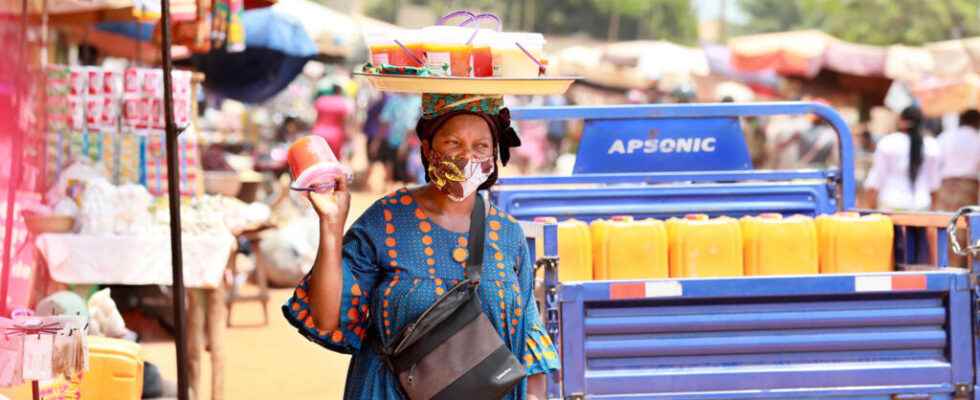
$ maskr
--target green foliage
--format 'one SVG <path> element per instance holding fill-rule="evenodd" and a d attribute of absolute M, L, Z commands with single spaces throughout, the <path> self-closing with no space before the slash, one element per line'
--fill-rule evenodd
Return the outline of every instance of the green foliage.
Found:
<path fill-rule="evenodd" d="M 868 44 L 885 45 L 900 43 L 915 45 L 929 42 L 980 35 L 980 1 L 974 0 L 800 0 L 796 1 L 778 0 L 739 0 L 738 5 L 747 17 L 746 23 L 736 29 L 742 34 L 803 29 L 819 29 L 844 40 Z"/>

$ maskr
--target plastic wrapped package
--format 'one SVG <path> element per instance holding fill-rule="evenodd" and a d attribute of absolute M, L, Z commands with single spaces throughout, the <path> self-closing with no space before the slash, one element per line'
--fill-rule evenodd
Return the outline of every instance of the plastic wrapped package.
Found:
<path fill-rule="evenodd" d="M 262 240 L 259 244 L 261 257 L 257 262 L 264 264 L 270 284 L 279 287 L 289 287 L 294 285 L 311 269 L 316 256 L 318 243 L 316 232 L 318 228 L 316 218 L 312 216 L 291 218 L 289 222 L 277 229 L 269 230 L 262 235 Z"/>
<path fill-rule="evenodd" d="M 87 182 L 82 196 L 80 214 L 78 220 L 81 234 L 108 234 L 113 232 L 115 223 L 114 221 L 115 213 L 114 207 L 115 187 L 103 178 L 97 178 Z"/>
<path fill-rule="evenodd" d="M 72 199 L 67 197 L 55 203 L 52 213 L 56 215 L 65 215 L 74 217 L 77 216 L 79 212 L 79 208 L 76 202 Z"/>
<path fill-rule="evenodd" d="M 80 184 L 83 188 L 89 181 L 102 180 L 107 180 L 107 175 L 101 164 L 92 164 L 85 162 L 75 162 L 63 170 L 59 175 L 55 183 L 48 192 L 46 198 L 48 204 L 57 204 L 63 199 L 74 193 L 75 189 Z"/>
<path fill-rule="evenodd" d="M 152 226 L 152 216 L 149 211 L 153 198 L 143 186 L 132 184 L 127 184 L 117 188 L 115 193 L 114 202 L 115 202 L 114 233 L 119 234 L 129 234 L 146 232 L 150 230 Z"/>

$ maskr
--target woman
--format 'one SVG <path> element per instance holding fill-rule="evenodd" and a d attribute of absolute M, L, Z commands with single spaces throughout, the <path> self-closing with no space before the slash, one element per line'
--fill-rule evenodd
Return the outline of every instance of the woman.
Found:
<path fill-rule="evenodd" d="M 910 106 L 901 112 L 898 124 L 899 132 L 890 134 L 882 138 L 877 145 L 865 185 L 866 189 L 866 201 L 870 208 L 879 208 L 883 210 L 928 211 L 934 200 L 934 196 L 941 183 L 939 171 L 940 164 L 938 143 L 931 137 L 923 137 L 923 115 L 920 109 L 914 106 Z"/>
<path fill-rule="evenodd" d="M 400 399 L 397 380 L 374 351 L 380 341 L 386 345 L 409 323 L 464 276 L 470 215 L 478 189 L 487 189 L 497 180 L 497 158 L 506 164 L 512 147 L 520 145 L 500 98 L 428 94 L 423 96 L 422 115 L 417 127 L 428 184 L 414 190 L 402 189 L 375 202 L 341 237 L 351 199 L 342 180 L 333 194 L 310 194 L 310 199 L 320 218 L 320 250 L 312 270 L 283 307 L 285 317 L 309 339 L 329 349 L 354 355 L 348 371 L 344 399 Z M 529 378 L 506 397 L 510 399 L 545 399 L 544 373 L 558 368 L 557 353 L 543 326 L 532 293 L 532 263 L 522 230 L 514 219 L 492 205 L 487 210 L 486 254 L 479 291 L 485 312 L 514 355 L 525 362 Z"/>
<path fill-rule="evenodd" d="M 347 118 L 353 111 L 353 106 L 343 94 L 342 88 L 334 83 L 318 91 L 314 106 L 317 112 L 317 118 L 311 133 L 324 138 L 338 159 L 343 159 L 342 149 L 347 138 L 346 125 Z"/>

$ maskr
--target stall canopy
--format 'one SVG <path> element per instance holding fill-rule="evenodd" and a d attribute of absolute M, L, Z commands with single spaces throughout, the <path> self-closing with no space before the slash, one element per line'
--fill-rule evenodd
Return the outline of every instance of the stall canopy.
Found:
<path fill-rule="evenodd" d="M 886 66 L 886 75 L 904 84 L 911 92 L 927 115 L 939 116 L 945 113 L 954 113 L 980 106 L 980 49 L 980 38 L 962 39 L 930 43 L 920 47 L 894 46 L 889 48 Z"/>
<path fill-rule="evenodd" d="M 128 20 L 137 19 L 147 21 L 160 19 L 161 4 L 160 0 L 26 0 L 27 12 L 31 15 L 40 15 L 44 13 L 50 16 L 50 24 L 55 25 L 82 25 L 113 20 Z M 198 0 L 170 0 L 170 9 L 173 16 L 173 21 L 186 21 L 195 19 L 198 9 Z M 21 14 L 21 1 L 0 1 L 0 13 Z"/>
<path fill-rule="evenodd" d="M 706 56 L 701 49 L 687 47 L 664 41 L 630 41 L 610 44 L 596 48 L 577 46 L 567 48 L 558 54 L 559 65 L 563 73 L 580 76 L 586 81 L 604 86 L 629 89 L 646 89 L 658 84 L 672 84 L 690 81 L 693 76 L 706 76 L 710 71 Z"/>

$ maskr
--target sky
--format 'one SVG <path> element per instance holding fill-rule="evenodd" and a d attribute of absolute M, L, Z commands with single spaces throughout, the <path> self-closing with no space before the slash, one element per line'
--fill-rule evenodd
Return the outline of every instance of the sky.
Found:
<path fill-rule="evenodd" d="M 739 22 L 744 20 L 744 16 L 740 11 L 737 5 L 737 0 L 691 0 L 697 10 L 700 21 L 706 21 L 716 19 L 720 16 L 723 4 L 727 7 L 727 19 L 732 22 Z"/>

